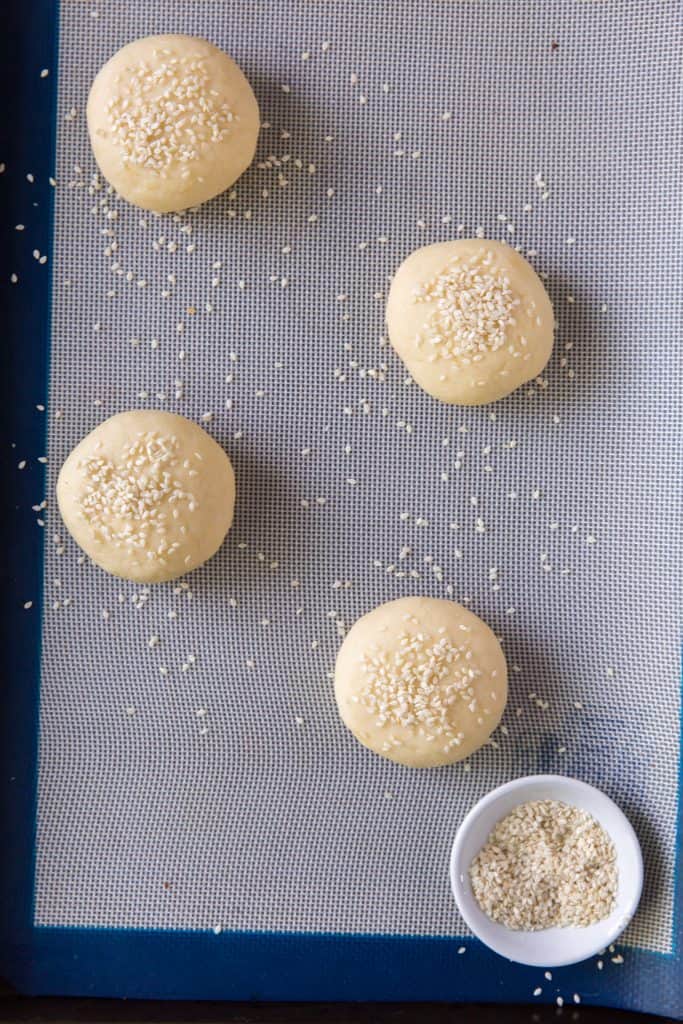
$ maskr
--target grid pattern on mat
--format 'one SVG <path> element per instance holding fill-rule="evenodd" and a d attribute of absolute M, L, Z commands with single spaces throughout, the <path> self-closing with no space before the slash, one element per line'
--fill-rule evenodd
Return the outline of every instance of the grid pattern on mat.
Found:
<path fill-rule="evenodd" d="M 106 416 L 131 407 L 164 407 L 205 422 L 235 463 L 239 495 L 235 524 L 219 554 L 183 582 L 146 589 L 110 578 L 85 561 L 51 510 L 46 537 L 35 917 L 39 924 L 461 935 L 465 930 L 449 894 L 446 866 L 453 833 L 466 810 L 491 787 L 522 773 L 557 770 L 597 784 L 622 804 L 640 834 L 647 868 L 645 895 L 627 941 L 657 951 L 671 950 L 680 701 L 676 610 L 680 605 L 681 550 L 670 545 L 676 522 L 677 327 L 671 298 L 677 286 L 675 142 L 679 137 L 675 3 L 346 3 L 74 2 L 61 3 L 57 178 L 49 435 L 50 509 L 58 468 L 72 446 Z M 147 216 L 89 184 L 94 170 L 83 114 L 90 81 L 103 61 L 126 41 L 161 29 L 204 35 L 233 54 L 254 84 L 265 121 L 257 161 L 230 193 L 181 218 Z M 416 773 L 374 757 L 353 741 L 336 716 L 330 677 L 342 630 L 376 603 L 411 592 L 465 600 L 501 634 L 512 672 L 504 731 L 464 766 Z M 557 346 L 543 381 L 486 410 L 439 405 L 416 389 L 383 339 L 384 300 L 391 273 L 412 248 L 479 230 L 519 246 L 546 277 L 558 318 Z"/>

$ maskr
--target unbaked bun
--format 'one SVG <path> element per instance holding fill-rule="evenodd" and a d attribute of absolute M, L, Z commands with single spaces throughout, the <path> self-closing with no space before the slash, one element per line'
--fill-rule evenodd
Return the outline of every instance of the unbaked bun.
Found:
<path fill-rule="evenodd" d="M 502 716 L 507 698 L 507 668 L 501 647 L 491 629 L 472 612 L 453 602 L 434 598 L 408 597 L 383 604 L 359 619 L 346 636 L 338 655 L 335 672 L 335 693 L 340 715 L 357 739 L 370 749 L 394 761 L 413 767 L 428 767 L 449 764 L 467 757 L 486 742 Z"/>
<path fill-rule="evenodd" d="M 220 446 L 199 426 L 181 416 L 161 411 L 130 411 L 110 417 L 85 437 L 70 454 L 60 472 L 57 485 L 57 497 L 61 515 L 71 535 L 91 559 L 109 573 L 140 582 L 157 582 L 178 577 L 206 561 L 218 549 L 232 522 L 235 498 L 235 479 L 230 461 Z"/>
<path fill-rule="evenodd" d="M 228 188 L 252 162 L 260 125 L 258 105 L 248 81 L 234 61 L 218 48 L 203 39 L 182 35 L 156 35 L 137 40 L 121 48 L 101 69 L 93 82 L 87 105 L 88 127 L 94 154 L 103 175 L 123 198 L 142 208 L 158 212 L 177 211 L 202 203 Z"/>
<path fill-rule="evenodd" d="M 482 405 L 499 399 L 540 374 L 550 357 L 553 341 L 554 319 L 551 304 L 541 280 L 527 261 L 507 244 L 481 239 L 471 239 L 434 244 L 413 252 L 398 269 L 391 286 L 387 306 L 387 324 L 391 343 L 414 379 L 425 391 L 444 402 L 462 405 Z"/>

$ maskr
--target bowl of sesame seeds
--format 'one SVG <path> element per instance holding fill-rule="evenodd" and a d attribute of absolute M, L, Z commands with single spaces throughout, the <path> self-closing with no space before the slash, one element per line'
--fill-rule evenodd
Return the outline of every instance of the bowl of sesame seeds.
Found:
<path fill-rule="evenodd" d="M 642 855 L 635 831 L 619 807 L 605 793 L 582 781 L 558 775 L 535 775 L 513 780 L 488 793 L 468 813 L 456 833 L 450 860 L 450 882 L 460 913 L 475 936 L 499 954 L 515 962 L 540 967 L 557 967 L 579 962 L 605 949 L 621 935 L 637 908 L 643 885 Z"/>

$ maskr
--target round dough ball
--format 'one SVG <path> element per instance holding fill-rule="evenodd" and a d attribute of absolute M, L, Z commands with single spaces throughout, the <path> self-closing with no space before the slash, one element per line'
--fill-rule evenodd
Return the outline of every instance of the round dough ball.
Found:
<path fill-rule="evenodd" d="M 111 574 L 145 583 L 165 581 L 185 574 L 211 557 L 220 546 L 232 522 L 235 498 L 235 480 L 231 462 L 221 447 L 199 426 L 179 415 L 161 411 L 130 411 L 113 416 L 99 425 L 76 446 L 62 466 L 57 483 L 57 498 L 62 518 L 73 538 L 94 562 Z"/>
<path fill-rule="evenodd" d="M 258 104 L 247 80 L 235 62 L 222 51 L 203 39 L 182 35 L 158 35 L 139 39 L 123 47 L 101 68 L 92 85 L 87 106 L 88 127 L 94 155 L 104 177 L 122 197 L 137 206 L 157 212 L 179 211 L 199 204 L 226 190 L 243 172 L 253 160 L 260 124 Z"/>
<path fill-rule="evenodd" d="M 394 761 L 412 767 L 431 767 L 453 763 L 466 757 L 483 745 L 500 720 L 507 700 L 507 669 L 502 649 L 491 629 L 477 616 L 457 603 L 433 598 L 409 597 L 382 604 L 356 622 L 346 637 L 337 657 L 335 673 L 335 693 L 340 715 L 357 739 L 370 749 Z"/>
<path fill-rule="evenodd" d="M 553 343 L 554 317 L 550 300 L 538 275 L 523 257 L 506 244 L 482 239 L 470 239 L 434 244 L 415 251 L 400 266 L 392 282 L 387 304 L 387 323 L 391 343 L 416 382 L 431 395 L 447 403 L 462 405 L 481 405 L 500 399 L 541 373 L 550 356 Z"/>

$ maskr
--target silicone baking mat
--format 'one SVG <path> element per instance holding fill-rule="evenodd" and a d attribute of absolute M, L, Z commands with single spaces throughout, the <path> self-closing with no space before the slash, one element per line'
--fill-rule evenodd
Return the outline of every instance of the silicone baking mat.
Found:
<path fill-rule="evenodd" d="M 42 591 L 19 574 L 21 626 L 40 631 L 39 732 L 29 967 L 22 983 L 31 990 L 205 996 L 500 999 L 573 999 L 674 1013 L 681 1008 L 677 963 L 676 879 L 680 718 L 677 427 L 680 381 L 677 317 L 680 124 L 677 107 L 677 15 L 675 3 L 302 3 L 73 0 L 60 4 L 58 60 L 32 68 L 33 88 L 56 89 L 56 163 L 51 243 L 36 241 L 50 185 L 28 165 L 10 166 L 16 197 L 12 241 L 27 268 L 9 290 L 14 304 L 51 280 L 48 399 L 33 391 L 31 416 L 47 426 L 44 452 L 13 436 L 11 488 L 33 481 L 22 515 L 43 542 Z M 450 895 L 446 863 L 456 826 L 478 797 L 509 778 L 540 770 L 575 775 L 601 787 L 624 808 L 640 835 L 647 872 L 643 901 L 618 950 L 554 976 L 503 963 L 470 938 Z M 88 143 L 84 109 L 90 82 L 106 58 L 132 38 L 163 31 L 203 35 L 235 56 L 254 86 L 264 122 L 255 163 L 232 190 L 196 211 L 162 218 L 128 207 L 99 178 Z M 237 471 L 238 501 L 234 526 L 216 557 L 180 582 L 145 588 L 108 577 L 80 556 L 53 507 L 55 475 L 72 445 L 107 416 L 134 407 L 171 409 L 200 422 L 227 449 Z M 453 597 L 479 613 L 501 635 L 511 671 L 509 710 L 491 742 L 464 765 L 414 772 L 375 757 L 356 743 L 336 716 L 330 675 L 343 632 L 371 606 L 408 593 Z M 554 355 L 542 377 L 491 408 L 441 406 L 415 387 L 386 342 L 384 308 L 388 282 L 401 260 L 418 245 L 474 235 L 503 239 L 525 254 L 545 278 L 558 323 Z M 45 508 L 35 456 L 47 454 Z M 109 966 L 91 963 L 96 946 Z M 66 962 L 73 943 L 81 965 Z"/>

